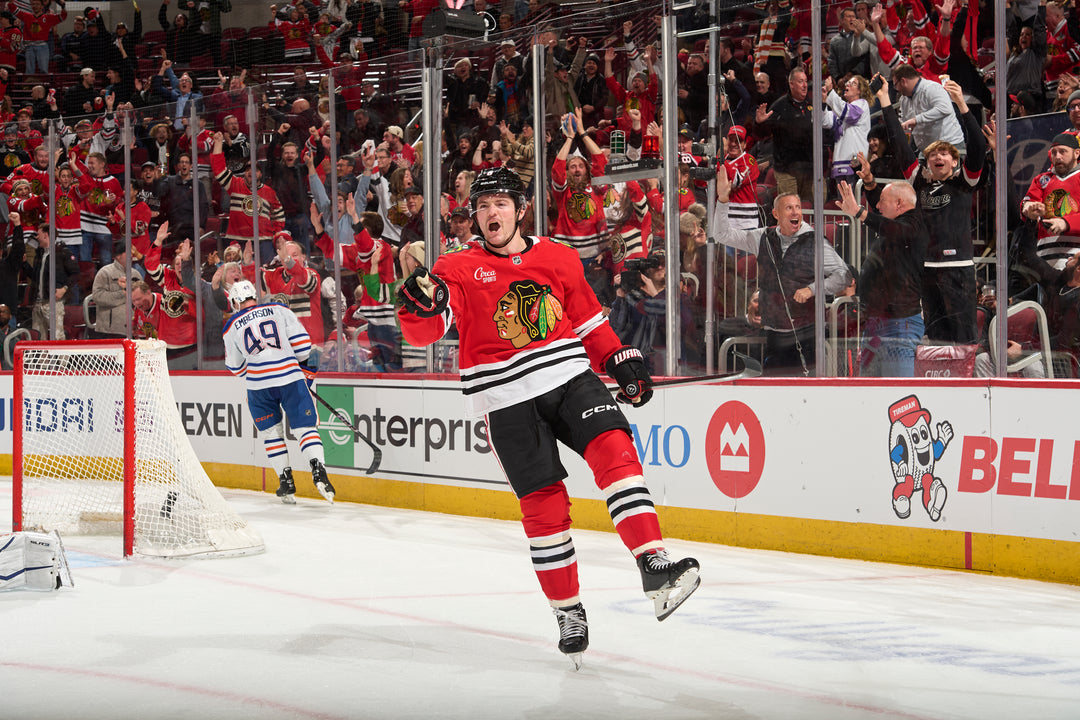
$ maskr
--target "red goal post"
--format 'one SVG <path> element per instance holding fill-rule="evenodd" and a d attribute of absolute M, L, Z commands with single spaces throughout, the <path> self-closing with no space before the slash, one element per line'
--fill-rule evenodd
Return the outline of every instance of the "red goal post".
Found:
<path fill-rule="evenodd" d="M 57 531 L 63 534 L 122 534 L 124 556 L 186 557 L 252 554 L 264 550 L 262 538 L 227 505 L 204 471 L 181 424 L 168 373 L 164 342 L 153 340 L 26 341 L 17 345 L 13 378 L 15 418 L 13 430 L 13 530 Z"/>

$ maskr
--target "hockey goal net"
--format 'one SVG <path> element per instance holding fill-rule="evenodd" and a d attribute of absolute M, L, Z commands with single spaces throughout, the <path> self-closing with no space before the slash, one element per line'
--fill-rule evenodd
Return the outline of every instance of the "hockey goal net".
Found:
<path fill-rule="evenodd" d="M 13 439 L 13 530 L 53 531 L 63 534 L 123 534 L 125 557 L 134 554 L 161 557 L 225 556 L 257 553 L 265 549 L 261 537 L 230 508 L 204 471 L 181 424 L 168 373 L 164 342 L 154 340 L 25 342 L 17 345 L 14 380 L 15 421 Z"/>

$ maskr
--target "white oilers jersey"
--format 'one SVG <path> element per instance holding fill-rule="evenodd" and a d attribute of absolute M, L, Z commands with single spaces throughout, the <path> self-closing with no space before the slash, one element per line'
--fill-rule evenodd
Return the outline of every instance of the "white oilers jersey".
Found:
<path fill-rule="evenodd" d="M 286 385 L 305 378 L 298 363 L 307 359 L 311 351 L 310 337 L 295 314 L 286 307 L 277 304 L 254 305 L 237 312 L 230 319 L 223 332 L 226 355 L 226 366 L 233 374 L 246 379 L 248 388 L 252 390 Z"/>

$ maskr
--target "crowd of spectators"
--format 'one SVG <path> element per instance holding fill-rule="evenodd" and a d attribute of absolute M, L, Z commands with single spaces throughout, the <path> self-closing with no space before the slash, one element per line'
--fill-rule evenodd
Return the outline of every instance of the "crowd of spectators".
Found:
<path fill-rule="evenodd" d="M 983 136 L 996 87 L 994 58 L 1007 63 L 1011 117 L 1063 110 L 1079 129 L 1080 17 L 1066 4 L 1015 0 L 997 11 L 1008 13 L 1009 47 L 998 57 L 989 45 L 995 8 L 978 0 L 837 2 L 823 8 L 822 88 L 810 88 L 809 0 L 777 0 L 728 6 L 709 18 L 706 2 L 679 14 L 679 29 L 722 26 L 716 49 L 700 34 L 679 42 L 677 69 L 678 148 L 662 148 L 663 102 L 659 23 L 648 3 L 619 3 L 584 32 L 555 6 L 534 0 L 468 1 L 464 6 L 486 16 L 495 39 L 467 52 L 449 53 L 443 92 L 440 167 L 425 168 L 413 118 L 418 94 L 403 93 L 399 68 L 414 67 L 432 2 L 347 0 L 267 4 L 265 25 L 230 27 L 230 0 L 160 0 L 157 32 L 147 32 L 137 3 L 131 24 L 110 23 L 95 8 L 70 18 L 62 0 L 19 0 L 0 10 L 0 162 L 11 171 L 1 187 L 6 232 L 0 320 L 44 334 L 124 335 L 129 315 L 135 335 L 165 339 L 173 368 L 192 367 L 199 342 L 206 367 L 219 367 L 227 287 L 243 276 L 292 307 L 316 341 L 335 353 L 338 319 L 348 336 L 349 369 L 391 371 L 423 367 L 415 348 L 404 347 L 392 313 L 396 285 L 434 240 L 442 252 L 474 238 L 468 211 L 469 186 L 477 171 L 506 164 L 531 187 L 541 165 L 548 182 L 548 208 L 529 208 L 524 224 L 543 212 L 551 235 L 576 248 L 592 284 L 624 341 L 641 347 L 654 373 L 665 367 L 666 286 L 677 281 L 683 321 L 680 368 L 705 368 L 705 298 L 714 297 L 717 317 L 767 340 L 771 371 L 813 372 L 813 296 L 856 296 L 864 300 L 867 345 L 847 371 L 865 374 L 911 374 L 914 346 L 923 341 L 974 345 L 984 338 L 974 264 L 995 231 L 978 215 L 979 197 L 990 197 L 993 156 Z M 1053 164 L 1038 193 L 1014 204 L 1015 260 L 1036 266 L 1015 282 L 1018 297 L 1071 287 L 1072 257 L 1080 245 L 1067 216 L 1080 202 L 1067 172 Z M 632 159 L 654 147 L 679 163 L 678 207 L 668 208 L 657 178 L 600 184 L 614 144 Z M 805 222 L 813 187 L 813 114 L 823 111 L 826 178 L 831 227 L 815 229 Z M 1056 349 L 1071 351 L 1080 341 L 1070 336 L 1080 307 L 1048 305 Z M 806 273 L 807 249 L 823 231 L 834 243 L 822 283 Z M 272 69 L 253 61 L 257 42 L 240 53 L 239 36 L 277 42 L 279 62 Z M 49 317 L 47 251 L 51 217 L 56 227 L 56 316 Z M 542 46 L 544 117 L 534 117 L 533 38 Z M 866 253 L 842 246 L 837 227 L 860 223 Z M 902 256 L 904 302 L 892 303 L 889 264 Z M 710 273 L 705 248 L 709 236 L 727 244 Z M 718 79 L 716 125 L 710 126 L 710 63 Z M 439 173 L 440 197 L 423 197 L 424 173 Z M 440 214 L 439 239 L 425 237 L 424 211 Z M 679 237 L 666 242 L 663 217 L 678 212 Z M 81 302 L 92 295 L 97 321 L 83 328 Z M 928 228 L 928 241 L 911 243 L 898 228 Z M 665 249 L 678 252 L 679 278 L 668 278 Z M 858 211 L 845 201 L 855 185 L 863 186 Z M 128 266 L 135 281 L 129 310 L 125 285 Z M 59 142 L 52 155 L 45 141 L 52 127 Z M 333 69 L 336 94 L 329 98 L 326 70 Z M 202 338 L 197 337 L 196 307 L 203 307 Z"/>

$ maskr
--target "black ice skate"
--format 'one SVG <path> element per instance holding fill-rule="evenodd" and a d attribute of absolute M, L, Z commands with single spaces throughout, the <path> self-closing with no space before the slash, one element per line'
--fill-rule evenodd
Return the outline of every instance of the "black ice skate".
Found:
<path fill-rule="evenodd" d="M 330 482 L 323 464 L 317 460 L 310 460 L 313 479 L 316 488 L 321 495 L 330 502 L 333 503 L 335 495 L 335 491 L 333 486 Z"/>
<path fill-rule="evenodd" d="M 654 601 L 656 616 L 659 621 L 663 621 L 681 605 L 697 588 L 700 583 L 699 564 L 694 558 L 687 558 L 677 561 L 672 561 L 665 551 L 645 552 L 637 561 L 642 577 L 643 588 L 647 597 Z"/>
<path fill-rule="evenodd" d="M 295 504 L 295 494 L 296 490 L 294 480 L 292 475 L 291 468 L 286 468 L 279 477 L 279 487 L 275 493 L 285 504 Z"/>
<path fill-rule="evenodd" d="M 582 663 L 582 655 L 588 646 L 588 627 L 586 613 L 581 602 L 575 605 L 567 607 L 554 609 L 554 613 L 557 619 L 560 631 L 559 650 L 568 656 L 574 664 L 576 670 L 580 668 Z"/>

